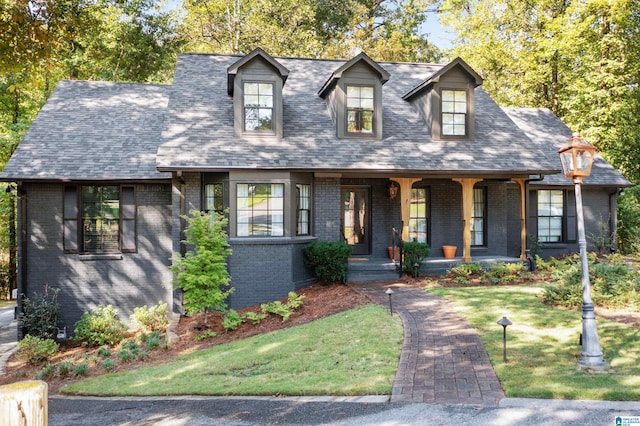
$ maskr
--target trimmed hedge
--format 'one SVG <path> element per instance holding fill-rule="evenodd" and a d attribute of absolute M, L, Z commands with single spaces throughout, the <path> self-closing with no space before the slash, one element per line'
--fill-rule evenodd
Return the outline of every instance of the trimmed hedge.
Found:
<path fill-rule="evenodd" d="M 305 261 L 305 266 L 314 270 L 318 280 L 329 283 L 340 282 L 346 283 L 348 259 L 352 251 L 352 247 L 344 242 L 313 242 L 306 245 L 304 249 Z"/>

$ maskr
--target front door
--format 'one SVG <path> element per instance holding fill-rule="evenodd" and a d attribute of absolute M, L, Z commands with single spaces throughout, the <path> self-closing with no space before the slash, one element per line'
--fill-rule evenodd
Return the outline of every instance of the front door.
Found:
<path fill-rule="evenodd" d="M 371 239 L 370 198 L 370 191 L 369 187 L 342 187 L 342 194 L 343 211 L 342 218 L 342 229 L 345 240 L 348 244 L 352 246 L 352 254 L 359 255 L 365 255 L 370 254 Z"/>

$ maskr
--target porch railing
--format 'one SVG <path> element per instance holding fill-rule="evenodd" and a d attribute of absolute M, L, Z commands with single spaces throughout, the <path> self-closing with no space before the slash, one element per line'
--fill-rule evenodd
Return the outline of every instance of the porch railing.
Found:
<path fill-rule="evenodd" d="M 402 234 L 402 224 L 399 231 L 396 227 L 392 227 L 392 249 L 391 256 L 396 269 L 396 270 L 401 278 L 403 273 L 402 261 L 403 257 L 403 253 Z"/>

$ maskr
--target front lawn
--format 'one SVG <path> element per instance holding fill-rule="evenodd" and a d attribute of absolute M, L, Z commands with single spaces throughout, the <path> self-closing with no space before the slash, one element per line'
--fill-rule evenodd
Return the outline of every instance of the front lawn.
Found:
<path fill-rule="evenodd" d="M 166 364 L 95 377 L 62 388 L 62 393 L 94 395 L 271 395 L 350 395 L 391 394 L 403 340 L 402 321 L 396 316 L 391 317 L 383 307 L 369 305 L 337 314 L 300 326 L 256 336 L 184 355 Z"/>
<path fill-rule="evenodd" d="M 580 371 L 577 367 L 581 352 L 579 344 L 582 322 L 581 311 L 555 308 L 541 303 L 542 288 L 526 286 L 493 287 L 429 288 L 428 292 L 449 299 L 457 311 L 467 318 L 478 332 L 507 396 L 540 398 L 606 400 L 640 400 L 640 329 L 599 318 L 597 326 L 604 357 L 611 367 L 608 373 L 592 373 Z M 507 328 L 507 364 L 503 364 L 503 328 L 495 322 L 505 316 L 514 324 Z"/>

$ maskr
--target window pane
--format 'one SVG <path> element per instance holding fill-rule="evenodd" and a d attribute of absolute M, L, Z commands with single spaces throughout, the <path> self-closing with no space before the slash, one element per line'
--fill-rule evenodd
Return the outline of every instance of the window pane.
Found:
<path fill-rule="evenodd" d="M 82 216 L 83 250 L 86 252 L 98 253 L 115 252 L 119 252 L 119 243 L 120 195 L 118 186 L 86 186 L 82 188 Z"/>
<path fill-rule="evenodd" d="M 284 201 L 283 197 L 284 191 L 284 184 L 237 184 L 237 236 L 280 236 L 284 235 Z"/>
<path fill-rule="evenodd" d="M 260 100 L 259 96 L 256 95 L 248 96 L 249 95 L 245 96 L 245 106 L 248 107 L 252 107 L 259 106 L 260 104 Z"/>
<path fill-rule="evenodd" d="M 310 185 L 306 184 L 296 184 L 297 199 L 296 220 L 296 235 L 310 235 Z"/>
<path fill-rule="evenodd" d="M 562 190 L 537 190 L 538 231 L 538 239 L 543 242 L 558 242 L 562 241 L 562 228 L 564 211 L 563 206 L 563 200 L 564 194 Z"/>
<path fill-rule="evenodd" d="M 347 132 L 354 133 L 373 133 L 374 90 L 372 86 L 347 86 L 347 109 L 346 113 L 347 125 Z"/>
<path fill-rule="evenodd" d="M 259 84 L 257 83 L 249 83 L 245 82 L 244 85 L 244 91 L 245 95 L 257 95 L 259 92 Z"/>
<path fill-rule="evenodd" d="M 409 221 L 409 237 L 411 241 L 427 242 L 426 196 L 426 188 L 412 188 L 411 193 L 410 218 Z"/>

